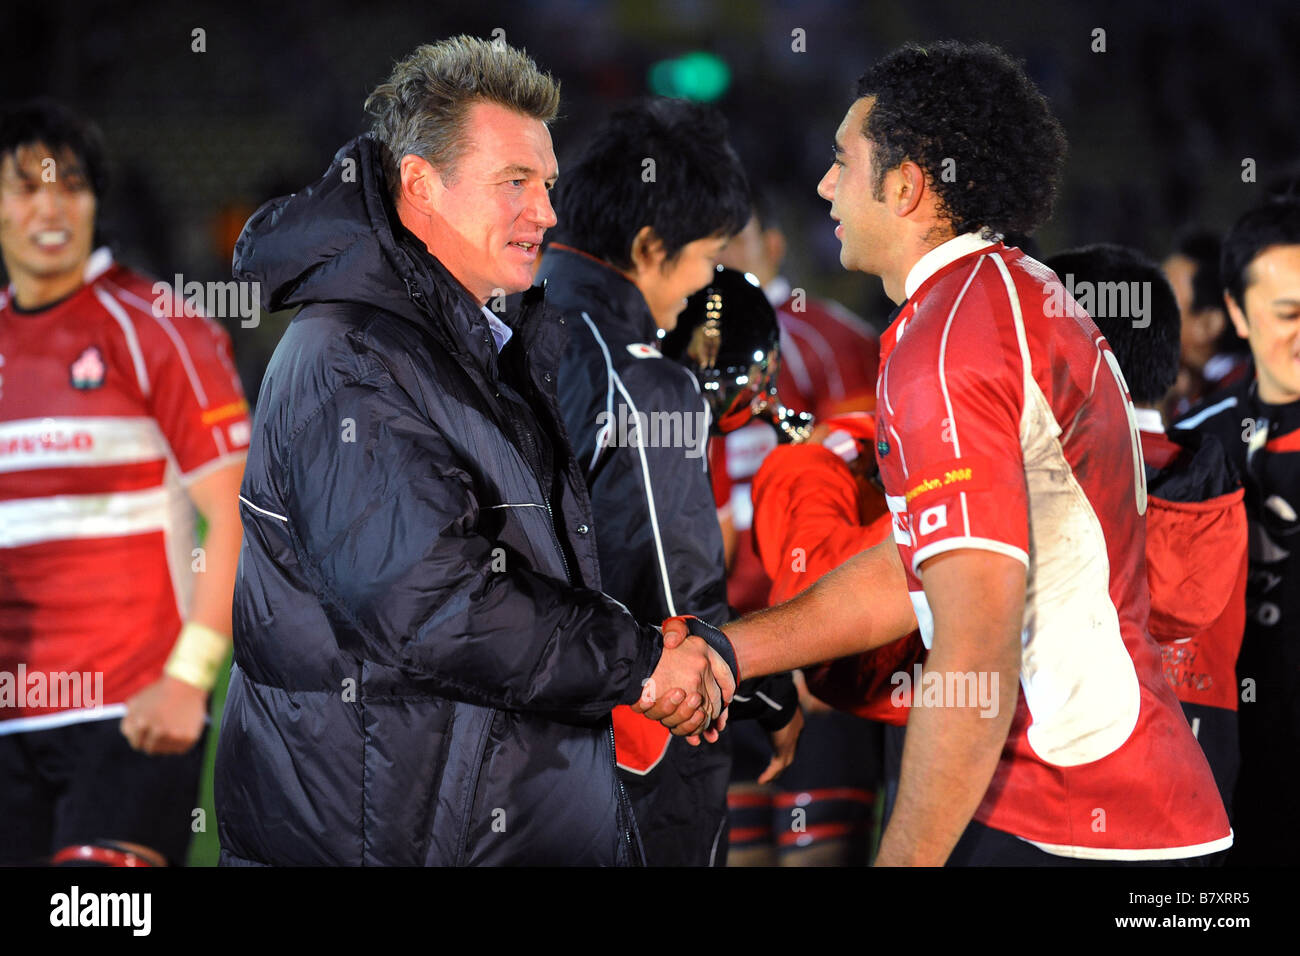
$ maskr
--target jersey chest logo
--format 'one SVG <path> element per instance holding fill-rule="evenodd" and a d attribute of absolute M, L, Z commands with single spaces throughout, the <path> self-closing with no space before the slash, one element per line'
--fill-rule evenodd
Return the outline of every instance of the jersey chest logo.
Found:
<path fill-rule="evenodd" d="M 88 346 L 70 366 L 70 380 L 73 387 L 80 390 L 87 390 L 97 388 L 103 385 L 106 373 L 106 367 L 100 350 L 94 346 Z"/>

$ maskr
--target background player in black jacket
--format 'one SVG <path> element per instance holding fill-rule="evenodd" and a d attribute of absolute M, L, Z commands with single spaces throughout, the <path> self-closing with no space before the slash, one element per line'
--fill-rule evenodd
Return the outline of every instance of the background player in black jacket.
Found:
<path fill-rule="evenodd" d="M 747 222 L 751 205 L 745 175 L 726 138 L 725 120 L 713 109 L 684 101 L 648 100 L 616 111 L 595 133 L 557 190 L 558 228 L 538 274 L 550 304 L 563 312 L 570 338 L 559 370 L 559 395 L 567 432 L 590 489 L 603 588 L 644 621 L 691 613 L 718 625 L 729 619 L 723 547 L 707 470 L 708 411 L 694 375 L 657 349 L 662 333 L 673 328 L 688 296 L 709 284 L 721 249 Z M 720 865 L 725 859 L 726 789 L 731 761 L 727 739 L 699 749 L 623 706 L 614 710 L 620 774 L 629 793 L 650 864 Z M 798 712 L 792 693 L 763 695 L 782 705 L 773 722 L 784 728 Z M 790 757 L 800 723 L 785 730 Z"/>
<path fill-rule="evenodd" d="M 1077 289 L 1088 284 L 1094 305 L 1090 314 L 1109 343 L 1124 376 L 1135 407 L 1147 479 L 1146 552 L 1151 611 L 1147 630 L 1160 645 L 1165 673 L 1212 770 L 1226 809 L 1230 811 L 1239 763 L 1236 680 L 1235 673 L 1244 624 L 1247 557 L 1247 528 L 1241 481 L 1216 437 L 1183 431 L 1168 436 L 1161 408 L 1179 375 L 1180 327 L 1186 344 L 1186 328 L 1174 290 L 1157 266 L 1135 250 L 1118 245 L 1100 244 L 1060 253 L 1046 262 L 1066 284 Z"/>
<path fill-rule="evenodd" d="M 1221 264 L 1227 310 L 1237 333 L 1249 343 L 1256 370 L 1255 378 L 1209 397 L 1176 426 L 1218 436 L 1242 474 L 1251 529 L 1246 628 L 1237 670 L 1241 699 L 1240 715 L 1241 771 L 1234 801 L 1236 841 L 1229 857 L 1230 864 L 1292 864 L 1300 853 L 1300 824 L 1295 809 L 1300 803 L 1300 594 L 1300 374 L 1300 201 L 1274 199 L 1243 214 L 1225 239 Z"/>

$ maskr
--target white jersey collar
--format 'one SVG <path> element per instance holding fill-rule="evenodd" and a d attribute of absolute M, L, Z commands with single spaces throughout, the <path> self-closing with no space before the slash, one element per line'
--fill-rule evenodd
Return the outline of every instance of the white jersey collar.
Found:
<path fill-rule="evenodd" d="M 1139 431 L 1160 434 L 1166 434 L 1162 413 L 1158 410 L 1151 408 L 1144 408 L 1134 406 L 1136 424 Z"/>
<path fill-rule="evenodd" d="M 83 280 L 86 285 L 93 282 L 111 268 L 114 263 L 113 257 L 109 247 L 101 246 L 93 251 L 86 261 L 83 274 Z"/>
<path fill-rule="evenodd" d="M 785 277 L 778 275 L 771 280 L 763 289 L 766 297 L 773 308 L 779 307 L 789 299 L 792 293 L 792 288 L 790 283 Z"/>
<path fill-rule="evenodd" d="M 905 297 L 909 299 L 924 282 L 942 268 L 962 257 L 979 250 L 994 245 L 992 241 L 982 238 L 978 233 L 970 232 L 955 237 L 929 250 L 912 267 L 905 280 Z"/>

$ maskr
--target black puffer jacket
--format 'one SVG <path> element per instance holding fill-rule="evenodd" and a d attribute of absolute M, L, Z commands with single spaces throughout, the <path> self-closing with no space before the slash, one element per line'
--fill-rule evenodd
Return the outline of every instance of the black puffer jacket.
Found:
<path fill-rule="evenodd" d="M 319 183 L 264 207 L 248 222 L 235 250 L 235 277 L 260 282 L 268 310 L 304 305 L 275 351 L 260 393 L 241 498 L 245 533 L 234 606 L 235 658 L 217 758 L 215 789 L 223 863 L 297 864 L 617 864 L 636 860 L 634 829 L 614 773 L 610 709 L 635 700 L 663 650 L 659 635 L 601 592 L 589 500 L 561 425 L 553 388 L 564 332 L 534 289 L 510 321 L 515 335 L 498 356 L 481 308 L 398 221 L 385 194 L 376 144 L 365 136 L 343 148 Z"/>

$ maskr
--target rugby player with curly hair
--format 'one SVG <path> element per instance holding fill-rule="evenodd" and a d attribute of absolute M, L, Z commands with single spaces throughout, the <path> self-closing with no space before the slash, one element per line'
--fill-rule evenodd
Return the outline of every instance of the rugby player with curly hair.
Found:
<path fill-rule="evenodd" d="M 1149 634 L 1144 542 L 1145 478 L 1132 402 L 1113 354 L 1094 323 L 1048 268 L 1001 240 L 1010 233 L 1032 233 L 1049 215 L 1067 144 L 1049 106 L 1020 65 L 992 45 L 945 42 L 900 47 L 865 73 L 835 138 L 834 162 L 817 189 L 830 204 L 844 267 L 879 276 L 898 309 L 882 339 L 877 396 L 877 460 L 893 521 L 893 538 L 853 558 L 793 600 L 726 626 L 743 679 L 887 645 L 918 627 L 930 652 L 925 664 L 890 678 L 910 705 L 898 796 L 876 859 L 881 865 L 1055 865 L 1200 862 L 1231 845 L 1231 830 L 1211 772 L 1162 673 L 1160 651 Z M 668 624 L 665 643 L 677 639 L 682 625 Z"/>

